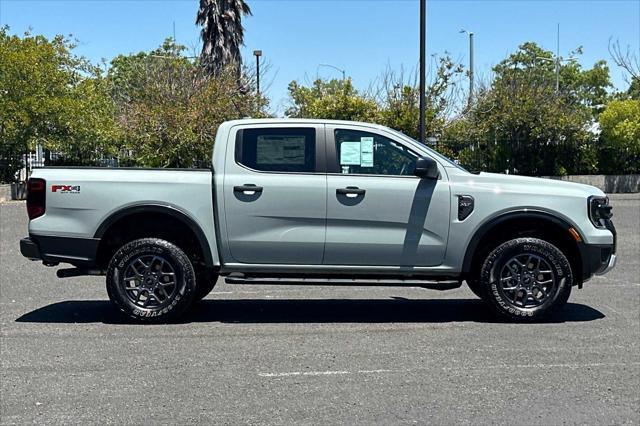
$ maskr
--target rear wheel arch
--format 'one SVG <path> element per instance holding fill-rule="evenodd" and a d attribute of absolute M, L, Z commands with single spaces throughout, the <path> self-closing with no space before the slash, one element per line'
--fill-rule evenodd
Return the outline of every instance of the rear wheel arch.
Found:
<path fill-rule="evenodd" d="M 114 253 L 123 245 L 130 241 L 143 237 L 161 238 L 182 246 L 185 251 L 192 249 L 189 255 L 193 256 L 207 268 L 215 268 L 213 258 L 207 238 L 199 225 L 186 213 L 172 206 L 160 204 L 141 204 L 133 206 L 126 207 L 113 213 L 102 222 L 95 233 L 94 238 L 100 239 L 96 259 L 99 266 L 106 266 Z"/>
<path fill-rule="evenodd" d="M 579 244 L 569 232 L 569 228 L 575 229 L 583 242 L 584 240 L 578 229 L 562 218 L 543 211 L 519 210 L 508 212 L 488 220 L 480 226 L 469 242 L 465 254 L 462 270 L 464 276 L 471 279 L 475 278 L 481 266 L 482 260 L 486 255 L 500 244 L 508 240 L 523 237 L 534 237 L 548 241 L 557 246 L 567 257 L 573 270 L 574 279 L 577 285 L 581 284 L 582 268 L 582 258 Z"/>

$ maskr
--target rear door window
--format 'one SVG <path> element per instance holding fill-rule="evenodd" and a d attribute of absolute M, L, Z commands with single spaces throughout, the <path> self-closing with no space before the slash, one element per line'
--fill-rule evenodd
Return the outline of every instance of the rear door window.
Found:
<path fill-rule="evenodd" d="M 292 172 L 305 173 L 316 172 L 316 132 L 314 128 L 261 128 L 257 129 L 245 129 L 237 132 L 235 159 L 238 163 L 254 170 L 268 172 Z"/>

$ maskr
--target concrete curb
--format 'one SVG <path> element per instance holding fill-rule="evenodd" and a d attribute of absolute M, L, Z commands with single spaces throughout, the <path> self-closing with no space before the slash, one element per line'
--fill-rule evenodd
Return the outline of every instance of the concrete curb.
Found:
<path fill-rule="evenodd" d="M 0 185 L 0 202 L 4 202 L 12 199 L 11 196 L 11 185 L 9 184 L 4 184 Z"/>

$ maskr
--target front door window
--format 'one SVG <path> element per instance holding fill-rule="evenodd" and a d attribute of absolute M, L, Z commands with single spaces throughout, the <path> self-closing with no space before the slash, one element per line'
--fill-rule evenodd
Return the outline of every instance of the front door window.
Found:
<path fill-rule="evenodd" d="M 338 129 L 335 132 L 336 151 L 340 174 L 378 175 L 409 176 L 413 174 L 417 155 L 402 145 L 393 140 L 378 134 L 354 130 Z"/>

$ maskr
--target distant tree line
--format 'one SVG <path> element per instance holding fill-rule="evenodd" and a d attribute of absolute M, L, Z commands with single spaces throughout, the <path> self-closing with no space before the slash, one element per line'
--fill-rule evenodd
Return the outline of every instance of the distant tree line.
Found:
<path fill-rule="evenodd" d="M 494 67 L 491 79 L 481 82 L 480 88 L 471 97 L 460 88 L 465 76 L 464 69 L 447 57 L 440 58 L 427 87 L 426 132 L 436 149 L 469 169 L 530 175 L 605 174 L 640 173 L 640 77 L 630 73 L 630 88 L 624 92 L 614 92 L 607 63 L 603 60 L 596 62 L 592 68 L 584 70 L 576 60 L 560 66 L 557 91 L 555 66 L 552 53 L 529 41 L 520 46 L 518 50 Z M 363 92 L 356 91 L 350 80 L 317 80 L 305 86 L 295 81 L 288 86 L 293 104 L 287 112 L 290 116 L 372 121 L 397 129 L 414 138 L 418 137 L 419 95 L 415 79 L 388 71 L 383 73 L 373 88 Z"/>
<path fill-rule="evenodd" d="M 11 35 L 8 27 L 0 28 L 0 181 L 11 181 L 22 166 L 22 155 L 41 144 L 47 153 L 55 153 L 48 163 L 71 165 L 99 165 L 103 159 L 115 159 L 120 165 L 150 167 L 197 167 L 207 165 L 218 125 L 233 118 L 270 116 L 268 100 L 255 92 L 253 71 L 241 64 L 238 56 L 214 43 L 204 49 L 197 58 L 187 56 L 185 48 L 169 39 L 153 51 L 115 57 L 109 64 L 95 65 L 74 53 L 74 42 L 60 35 L 52 39 L 33 34 Z M 640 79 L 631 74 L 629 91 L 613 92 L 607 63 L 603 60 L 584 70 L 576 61 L 561 65 L 557 92 L 552 53 L 528 42 L 494 68 L 492 78 L 482 81 L 471 98 L 464 92 L 466 69 L 447 56 L 439 58 L 431 71 L 427 92 L 427 132 L 436 149 L 470 169 L 534 175 L 554 175 L 588 173 L 640 173 Z M 378 122 L 417 138 L 419 96 L 415 74 L 386 70 L 364 91 L 356 89 L 350 78 L 312 81 L 308 83 L 290 82 L 290 103 L 286 116 Z M 205 24 L 214 23 L 204 10 L 198 17 Z M 228 25 L 240 25 L 235 15 L 225 20 Z M 234 49 L 239 49 L 243 39 L 234 38 Z M 251 13 L 236 2 L 239 14 Z M 202 0 L 201 5 L 217 4 L 211 0 Z M 203 38 L 211 31 L 203 27 Z"/>

